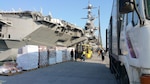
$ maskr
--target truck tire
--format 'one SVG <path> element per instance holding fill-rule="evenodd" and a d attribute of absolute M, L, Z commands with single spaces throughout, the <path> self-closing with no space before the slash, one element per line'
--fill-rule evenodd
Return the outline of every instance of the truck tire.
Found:
<path fill-rule="evenodd" d="M 121 67 L 121 71 L 122 71 L 120 75 L 121 75 L 120 80 L 120 84 L 129 84 L 129 80 L 125 67 L 123 67 L 125 66 Z"/>
<path fill-rule="evenodd" d="M 111 56 L 109 61 L 111 61 L 109 63 L 110 71 L 113 75 L 114 73 L 113 64 L 112 60 Z"/>

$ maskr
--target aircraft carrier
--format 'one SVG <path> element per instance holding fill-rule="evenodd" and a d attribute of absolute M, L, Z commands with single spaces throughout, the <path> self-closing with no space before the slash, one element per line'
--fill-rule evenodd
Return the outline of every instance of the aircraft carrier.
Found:
<path fill-rule="evenodd" d="M 0 47 L 1 49 L 12 48 L 19 48 L 25 45 L 36 45 L 55 46 L 64 46 L 66 47 L 71 46 L 77 43 L 85 40 L 87 38 L 84 36 L 84 32 L 83 29 L 75 25 L 70 23 L 63 20 L 57 19 L 52 18 L 50 15 L 46 16 L 43 16 L 42 13 L 33 11 L 1 11 L 0 14 Z"/>
<path fill-rule="evenodd" d="M 92 14 L 91 10 L 96 7 L 94 7 L 89 3 L 87 7 L 83 9 L 87 9 L 88 11 L 87 17 L 82 19 L 87 19 L 87 21 L 84 28 L 79 27 L 67 21 L 54 18 L 53 19 L 51 15 L 44 16 L 41 12 L 35 11 L 0 11 L 0 61 L 6 59 L 11 59 L 16 57 L 18 52 L 18 49 L 21 48 L 26 45 L 34 45 L 52 47 L 58 46 L 65 47 L 69 47 L 74 46 L 80 44 L 80 47 L 82 43 L 84 43 L 90 45 L 93 47 L 97 47 L 97 44 L 96 44 L 98 41 L 97 37 L 95 36 L 95 32 L 97 29 L 94 24 L 95 17 Z"/>

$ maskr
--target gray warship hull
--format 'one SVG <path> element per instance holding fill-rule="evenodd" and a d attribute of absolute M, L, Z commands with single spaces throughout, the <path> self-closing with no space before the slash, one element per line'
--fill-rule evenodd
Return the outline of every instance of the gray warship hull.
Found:
<path fill-rule="evenodd" d="M 74 25 L 63 20 L 61 20 L 58 22 L 53 22 L 51 17 L 49 16 L 43 16 L 41 13 L 37 12 L 27 11 L 23 11 L 25 12 L 0 12 L 0 48 L 19 48 L 25 45 L 36 45 L 55 46 L 64 46 L 66 47 L 74 45 L 77 43 L 84 41 L 86 38 L 82 29 Z"/>

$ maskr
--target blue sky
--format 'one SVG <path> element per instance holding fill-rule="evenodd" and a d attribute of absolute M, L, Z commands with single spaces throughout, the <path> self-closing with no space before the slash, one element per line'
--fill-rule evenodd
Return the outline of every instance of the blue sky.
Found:
<path fill-rule="evenodd" d="M 83 8 L 87 7 L 89 1 L 90 1 L 91 4 L 96 7 L 99 7 L 100 5 L 100 21 L 101 32 L 103 47 L 105 47 L 105 31 L 107 27 L 108 29 L 109 19 L 111 14 L 112 4 L 113 0 L 5 0 L 1 0 L 0 6 L 0 10 L 7 11 L 8 11 L 13 9 L 18 10 L 20 9 L 24 11 L 27 10 L 35 11 L 40 11 L 42 8 L 43 15 L 48 15 L 50 11 L 50 14 L 51 12 L 53 18 L 56 18 L 65 20 L 71 23 L 75 24 L 80 27 L 84 28 L 86 21 L 87 20 L 83 19 L 80 18 L 87 17 L 87 10 L 83 9 Z M 94 16 L 98 16 L 98 8 L 97 9 L 93 9 L 93 11 L 92 12 Z M 95 22 L 95 26 L 98 26 L 98 19 L 96 19 Z M 96 33 L 97 35 L 97 32 Z"/>

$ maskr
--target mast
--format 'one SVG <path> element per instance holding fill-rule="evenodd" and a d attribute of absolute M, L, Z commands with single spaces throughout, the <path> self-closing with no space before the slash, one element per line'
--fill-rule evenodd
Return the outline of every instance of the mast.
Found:
<path fill-rule="evenodd" d="M 98 45 L 101 46 L 102 46 L 102 43 L 101 34 L 100 21 L 100 7 L 99 5 L 98 14 L 98 24 L 99 22 L 98 31 L 99 29 L 98 34 Z"/>
<path fill-rule="evenodd" d="M 95 18 L 92 14 L 92 9 L 96 8 L 97 7 L 93 7 L 92 4 L 88 3 L 88 6 L 85 8 L 83 8 L 88 10 L 87 15 L 87 17 L 85 18 L 81 18 L 83 19 L 87 19 L 87 21 L 85 25 L 85 36 L 89 39 L 86 41 L 91 42 L 97 43 L 97 42 L 95 34 L 94 36 L 95 30 L 97 30 L 97 28 L 95 26 L 94 22 Z"/>

